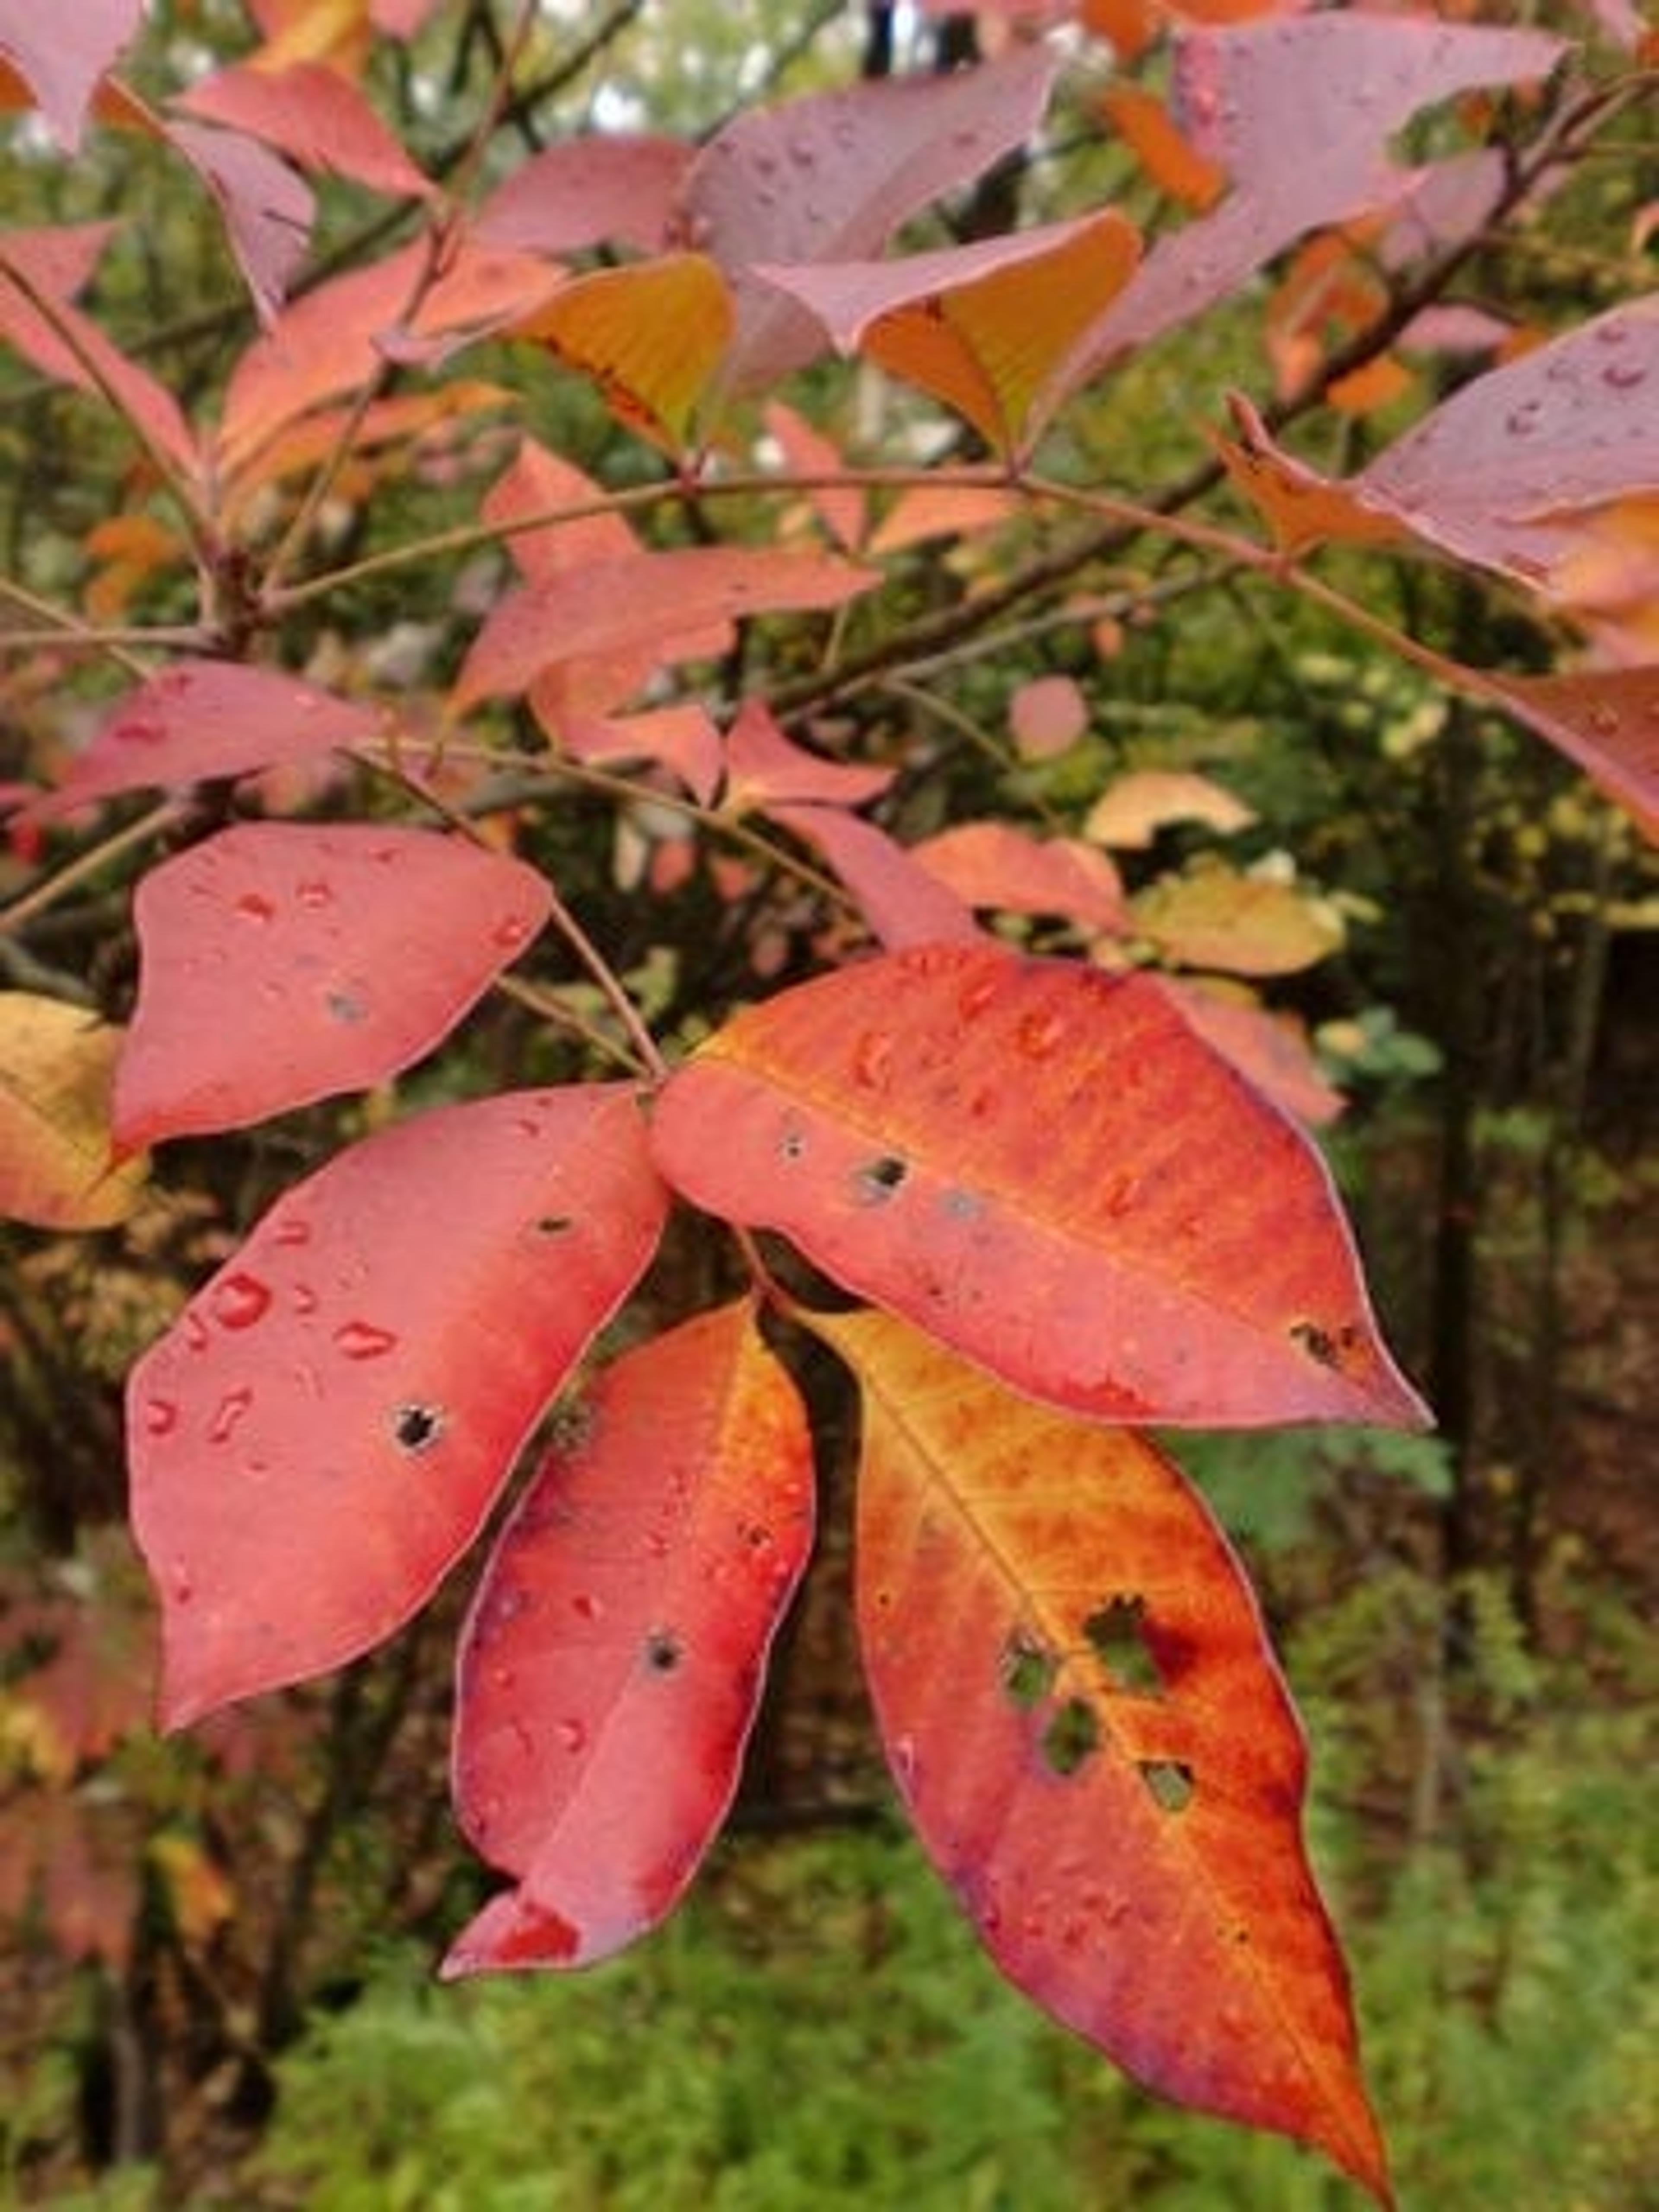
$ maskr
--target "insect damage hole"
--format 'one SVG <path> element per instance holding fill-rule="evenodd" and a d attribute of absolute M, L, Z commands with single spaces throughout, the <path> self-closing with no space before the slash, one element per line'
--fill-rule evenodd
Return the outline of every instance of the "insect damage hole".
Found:
<path fill-rule="evenodd" d="M 1075 1697 L 1066 1699 L 1055 1711 L 1043 1732 L 1040 1747 L 1043 1762 L 1053 1774 L 1062 1778 L 1073 1776 L 1099 1746 L 1100 1725 L 1093 1708 L 1086 1701 Z"/>
<path fill-rule="evenodd" d="M 418 1403 L 406 1403 L 396 1408 L 392 1418 L 392 1431 L 394 1442 L 402 1449 L 414 1455 L 428 1450 L 440 1440 L 447 1426 L 447 1418 L 442 1407 Z"/>
<path fill-rule="evenodd" d="M 1171 1760 L 1144 1760 L 1137 1763 L 1143 1784 L 1158 1807 L 1167 1814 L 1178 1814 L 1188 1809 L 1196 1791 L 1193 1769 L 1184 1762 Z"/>
<path fill-rule="evenodd" d="M 854 1172 L 853 1182 L 854 1196 L 860 1203 L 866 1205 L 883 1204 L 900 1189 L 910 1174 L 909 1163 L 898 1156 L 883 1155 L 864 1164 Z"/>
<path fill-rule="evenodd" d="M 653 1631 L 647 1638 L 644 1653 L 645 1663 L 649 1671 L 659 1675 L 666 1675 L 676 1672 L 683 1662 L 684 1650 L 679 1640 L 669 1632 Z"/>
<path fill-rule="evenodd" d="M 1083 1623 L 1083 1637 L 1120 1692 L 1156 1698 L 1164 1696 L 1167 1687 L 1146 1628 L 1146 1600 L 1139 1595 L 1117 1595 L 1091 1613 Z"/>
<path fill-rule="evenodd" d="M 1018 1711 L 1031 1711 L 1050 1694 L 1059 1665 L 1053 1655 L 1024 1634 L 1015 1632 L 1005 1648 L 1000 1662 L 1000 1682 L 1005 1695 Z"/>

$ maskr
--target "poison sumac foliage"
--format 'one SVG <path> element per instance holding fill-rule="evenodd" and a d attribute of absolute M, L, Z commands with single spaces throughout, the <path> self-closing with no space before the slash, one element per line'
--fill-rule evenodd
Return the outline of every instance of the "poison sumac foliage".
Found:
<path fill-rule="evenodd" d="M 954 537 L 997 584 L 1005 526 L 1080 510 L 1119 535 L 1158 529 L 1382 628 L 1297 565 L 1322 543 L 1419 549 L 1542 597 L 1595 656 L 1550 674 L 1470 669 L 1395 639 L 1447 683 L 1532 725 L 1641 812 L 1659 787 L 1659 681 L 1650 619 L 1659 315 L 1621 303 L 1479 375 L 1344 479 L 1318 471 L 1284 440 L 1327 395 L 1356 410 L 1412 384 L 1392 353 L 1492 230 L 1545 195 L 1632 88 L 1557 37 L 1335 9 L 1182 35 L 1168 110 L 1146 88 L 1080 110 L 1193 215 L 1146 244 L 1125 207 L 1041 208 L 1030 228 L 890 255 L 893 237 L 1042 132 L 1060 49 L 1011 36 L 983 66 L 835 91 L 739 114 L 699 146 L 662 137 L 573 137 L 469 202 L 387 127 L 361 73 L 376 40 L 414 38 L 428 8 L 259 9 L 264 46 L 155 108 L 109 72 L 138 28 L 137 0 L 106 0 L 72 28 L 0 5 L 5 88 L 69 149 L 106 130 L 139 132 L 215 198 L 263 327 L 197 416 L 81 307 L 113 226 L 0 232 L 0 338 L 50 385 L 101 405 L 138 455 L 81 613 L 2 581 L 43 687 L 70 653 L 106 654 L 124 676 L 91 738 L 15 814 L 19 862 L 112 801 L 167 795 L 109 842 L 112 861 L 167 828 L 184 842 L 137 881 L 137 990 L 124 1028 L 33 990 L 0 996 L 0 1203 L 43 1228 L 118 1224 L 147 1201 L 145 1149 L 394 1083 L 498 986 L 541 1017 L 563 1079 L 395 1114 L 282 1194 L 130 1375 L 132 1519 L 164 1613 L 163 1716 L 173 1724 L 352 1660 L 403 1625 L 479 1536 L 552 1401 L 557 1433 L 501 1526 L 461 1641 L 453 1791 L 465 1834 L 510 1882 L 453 1944 L 447 1971 L 586 1964 L 656 1923 L 681 1897 L 731 1801 L 770 1644 L 810 1545 L 812 1446 L 785 1323 L 815 1333 L 860 1390 L 858 1623 L 892 1773 L 920 1836 L 1006 1973 L 1156 2090 L 1316 2145 L 1386 2202 L 1340 1955 L 1301 1850 L 1304 1747 L 1239 1563 L 1151 1428 L 1427 1418 L 1380 1339 L 1342 1211 L 1304 1127 L 1337 1109 L 1304 1048 L 1243 988 L 1322 957 L 1341 925 L 1296 885 L 1217 863 L 1127 890 L 1113 860 L 1174 818 L 1233 834 L 1249 810 L 1193 773 L 1126 776 L 1067 834 L 973 818 L 907 843 L 890 801 L 907 757 L 848 759 L 848 728 L 788 714 L 924 653 L 882 631 L 881 587 L 920 544 Z M 1269 325 L 1278 415 L 1238 397 L 1209 476 L 1139 503 L 1033 475 L 1043 434 L 1100 380 L 1298 247 Z M 537 811 L 571 786 L 617 804 L 618 877 L 644 902 L 702 866 L 760 979 L 810 950 L 828 971 L 743 1006 L 695 1009 L 701 1041 L 671 1070 L 629 987 L 533 861 Z M 497 539 L 520 578 L 449 637 L 453 681 L 393 702 L 283 671 L 283 653 L 359 586 Z M 994 461 L 862 473 L 776 387 L 833 345 L 953 410 Z M 582 379 L 669 469 L 618 494 L 536 438 L 501 439 L 514 391 L 448 368 L 485 338 Z M 675 1205 L 725 1224 L 750 1293 L 695 1316 L 640 1301 L 626 1351 L 602 1334 L 651 1265 Z M 329 565 L 329 514 L 473 473 L 504 456 L 469 528 Z M 397 249 L 299 288 L 321 172 L 404 204 Z M 1029 765 L 1067 751 L 1088 722 L 1075 682 L 1019 684 L 1012 745 Z M 1183 514 L 1224 471 L 1268 521 L 1272 548 Z M 1165 36 L 1163 9 L 1085 8 L 1129 62 Z M 1463 140 L 1409 167 L 1395 150 L 1413 118 L 1455 101 Z M 198 596 L 195 622 L 107 627 L 158 585 Z M 88 873 L 80 864 L 24 891 L 16 931 Z M 829 642 L 825 671 L 800 649 L 804 615 Z"/>

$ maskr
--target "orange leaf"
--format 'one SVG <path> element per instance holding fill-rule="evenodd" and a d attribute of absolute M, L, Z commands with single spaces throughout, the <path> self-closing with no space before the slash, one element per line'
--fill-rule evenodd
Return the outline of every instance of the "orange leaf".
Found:
<path fill-rule="evenodd" d="M 544 341 L 567 364 L 594 379 L 612 411 L 623 422 L 676 456 L 690 447 L 697 406 L 730 342 L 735 323 L 730 295 L 716 265 L 701 254 L 685 252 L 631 267 L 601 271 L 571 283 L 517 329 L 514 335 Z"/>
<path fill-rule="evenodd" d="M 1128 281 L 1139 258 L 1139 236 L 1123 218 L 1109 211 L 1074 227 L 1053 247 L 881 315 L 864 332 L 861 349 L 884 367 L 941 398 L 965 416 L 993 447 L 1009 454 L 1023 449 L 1034 404 L 1055 366 Z"/>
<path fill-rule="evenodd" d="M 446 1975 L 492 1967 L 585 1965 L 612 1953 L 666 1916 L 684 1891 L 731 1802 L 772 1636 L 808 1554 L 812 1523 L 812 1450 L 800 1398 L 742 1303 L 702 1316 L 618 1358 L 570 1414 L 579 1440 L 550 1451 L 499 1541 L 462 1636 L 453 1783 L 459 1820 L 477 1849 L 520 1881 L 489 1903 L 448 1953 Z"/>
<path fill-rule="evenodd" d="M 1317 2144 L 1386 2204 L 1384 2154 L 1364 2093 L 1342 1962 L 1304 1857 L 1298 1830 L 1307 1766 L 1301 1733 L 1242 1571 L 1196 1495 L 1170 1462 L 1136 1432 L 1095 1428 L 1029 1403 L 890 1318 L 863 1313 L 811 1323 L 856 1370 L 864 1405 L 858 1512 L 857 1606 L 866 1672 L 894 1775 L 925 1846 L 1009 1978 L 1152 2088 L 1186 2104 Z"/>
<path fill-rule="evenodd" d="M 658 1099 L 651 1140 L 661 1171 L 686 1197 L 731 1221 L 781 1231 L 840 1284 L 913 1320 L 1034 1396 L 1115 1419 L 1234 1425 L 1343 1418 L 1414 1425 L 1424 1414 L 1377 1339 L 1348 1235 L 1321 1163 L 1299 1132 L 1200 1041 L 1152 977 L 1015 957 L 993 945 L 949 945 L 872 959 L 793 988 L 732 1018 L 670 1079 Z"/>
<path fill-rule="evenodd" d="M 1249 825 L 1256 817 L 1232 793 L 1202 775 L 1188 771 L 1134 770 L 1115 780 L 1091 810 L 1083 829 L 1086 839 L 1115 849 L 1148 849 L 1159 830 L 1175 822 L 1196 821 L 1224 835 Z"/>
<path fill-rule="evenodd" d="M 1225 188 L 1225 173 L 1218 165 L 1200 156 L 1178 129 L 1164 101 L 1140 88 L 1125 85 L 1109 88 L 1101 98 L 1104 112 L 1158 188 L 1186 207 L 1201 212 L 1214 204 Z"/>
<path fill-rule="evenodd" d="M 112 1085 L 123 1033 L 79 1006 L 23 991 L 0 992 L 0 1214 L 46 1229 L 89 1229 L 112 1226 L 131 1215 L 144 1181 L 147 1164 L 143 1158 L 116 1164 L 110 1127 Z"/>

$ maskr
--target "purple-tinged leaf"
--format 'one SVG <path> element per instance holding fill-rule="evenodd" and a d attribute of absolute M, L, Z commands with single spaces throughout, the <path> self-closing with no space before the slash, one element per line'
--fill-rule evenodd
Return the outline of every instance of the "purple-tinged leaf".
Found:
<path fill-rule="evenodd" d="M 611 241 L 624 242 L 647 253 L 657 253 L 666 246 L 676 194 L 696 150 L 684 142 L 652 135 L 592 135 L 566 140 L 524 162 L 486 201 L 477 217 L 477 235 L 487 244 L 548 256 L 560 256 Z"/>
<path fill-rule="evenodd" d="M 43 7 L 39 0 L 0 0 L 0 54 L 12 60 L 33 91 L 49 127 L 68 153 L 76 152 L 88 106 L 99 82 L 140 27 L 143 0 L 75 0 L 72 7 Z"/>

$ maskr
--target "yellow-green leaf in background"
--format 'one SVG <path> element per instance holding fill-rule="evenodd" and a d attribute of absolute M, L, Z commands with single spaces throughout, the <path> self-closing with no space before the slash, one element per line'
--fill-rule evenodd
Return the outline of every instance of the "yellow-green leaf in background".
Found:
<path fill-rule="evenodd" d="M 143 1157 L 116 1162 L 110 1133 L 110 1106 L 113 1072 L 124 1033 L 81 1007 L 29 992 L 0 992 L 0 1213 L 38 1227 L 64 1230 L 106 1227 L 125 1219 L 134 1209 L 147 1172 Z"/>

